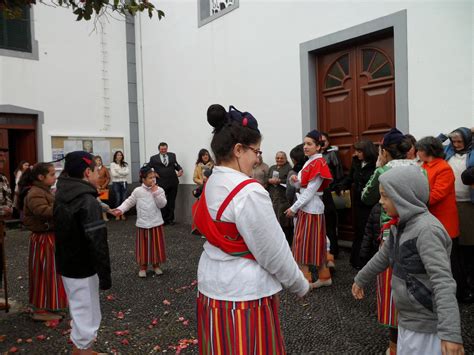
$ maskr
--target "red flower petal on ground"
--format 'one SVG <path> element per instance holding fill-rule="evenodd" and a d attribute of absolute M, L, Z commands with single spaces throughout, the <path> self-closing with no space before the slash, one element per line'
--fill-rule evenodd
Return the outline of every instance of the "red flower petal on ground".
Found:
<path fill-rule="evenodd" d="M 31 338 L 29 338 L 25 340 L 27 344 L 28 343 L 32 343 L 33 341 L 33 339 Z"/>
<path fill-rule="evenodd" d="M 199 281 L 195 280 L 191 283 L 191 286 L 194 286 L 198 284 L 198 282 Z"/>
<path fill-rule="evenodd" d="M 157 345 L 152 349 L 155 351 L 161 351 L 161 347 L 158 345 Z"/>
<path fill-rule="evenodd" d="M 108 295 L 107 294 L 106 298 L 108 301 L 112 301 L 116 299 L 114 295 L 112 294 Z"/>
<path fill-rule="evenodd" d="M 5 341 L 5 340 L 7 336 L 5 335 L 0 335 L 0 343 Z"/>
<path fill-rule="evenodd" d="M 163 301 L 164 306 L 165 305 L 171 305 L 171 302 L 166 299 Z"/>
<path fill-rule="evenodd" d="M 186 319 L 183 317 L 179 317 L 178 320 L 180 322 L 182 322 Z"/>
<path fill-rule="evenodd" d="M 60 321 L 61 320 L 56 319 L 54 320 L 47 321 L 46 320 L 45 325 L 50 328 L 55 328 L 59 325 Z"/>
<path fill-rule="evenodd" d="M 185 320 L 185 322 L 184 320 L 182 324 L 185 326 L 188 326 L 189 324 L 189 320 Z"/>
<path fill-rule="evenodd" d="M 36 339 L 42 341 L 46 339 L 46 336 L 44 335 L 39 335 L 35 338 L 38 338 Z"/>
<path fill-rule="evenodd" d="M 11 347 L 8 352 L 13 353 L 14 353 L 18 352 L 18 348 L 16 347 Z"/>
<path fill-rule="evenodd" d="M 120 312 L 117 312 L 117 318 L 120 319 L 124 319 L 124 313 L 122 311 L 118 311 Z"/>
<path fill-rule="evenodd" d="M 193 339 L 192 342 L 195 346 L 196 345 L 198 344 L 198 339 Z"/>
<path fill-rule="evenodd" d="M 22 343 L 23 341 L 23 339 L 21 338 L 19 338 L 15 341 L 18 343 Z"/>
<path fill-rule="evenodd" d="M 154 325 L 152 326 L 157 325 L 158 321 L 158 319 L 156 318 L 154 318 L 151 323 L 151 325 Z"/>
<path fill-rule="evenodd" d="M 121 343 L 121 344 L 125 345 L 129 345 L 129 343 L 128 338 L 127 340 L 126 338 L 122 340 Z"/>

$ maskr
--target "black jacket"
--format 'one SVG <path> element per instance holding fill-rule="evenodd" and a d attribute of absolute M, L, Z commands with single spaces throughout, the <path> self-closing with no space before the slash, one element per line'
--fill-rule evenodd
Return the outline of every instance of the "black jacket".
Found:
<path fill-rule="evenodd" d="M 359 255 L 361 263 L 361 266 L 365 265 L 374 255 L 378 251 L 380 243 L 379 239 L 381 226 L 380 228 L 381 205 L 378 203 L 373 206 L 367 221 Z"/>
<path fill-rule="evenodd" d="M 358 203 L 361 199 L 362 191 L 372 175 L 376 167 L 375 162 L 371 162 L 367 163 L 363 168 L 362 165 L 362 161 L 357 158 L 358 157 L 353 157 L 351 167 L 348 175 L 341 181 L 339 185 L 342 190 L 350 189 L 352 184 L 354 184 L 354 198 Z"/>
<path fill-rule="evenodd" d="M 182 170 L 181 166 L 177 162 L 175 153 L 167 152 L 168 161 L 168 165 L 166 166 L 162 163 L 161 158 L 159 153 L 151 157 L 149 163 L 159 175 L 157 179 L 157 184 L 161 187 L 165 188 L 167 187 L 176 186 L 179 184 L 179 180 L 176 174 L 177 171 Z"/>
<path fill-rule="evenodd" d="M 111 288 L 111 273 L 106 223 L 102 220 L 102 210 L 97 199 L 97 189 L 86 181 L 76 178 L 60 177 L 57 184 L 57 190 L 53 212 L 55 222 L 56 238 L 56 264 L 58 273 L 68 278 L 86 278 L 98 273 L 100 284 L 100 289 L 104 290 Z"/>

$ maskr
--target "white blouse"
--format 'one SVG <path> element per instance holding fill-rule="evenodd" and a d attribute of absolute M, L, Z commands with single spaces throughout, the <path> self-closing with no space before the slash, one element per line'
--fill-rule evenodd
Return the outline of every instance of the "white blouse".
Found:
<path fill-rule="evenodd" d="M 276 294 L 282 289 L 282 285 L 301 297 L 309 291 L 309 284 L 296 264 L 282 230 L 276 218 L 268 192 L 259 184 L 253 183 L 244 187 L 233 199 L 224 211 L 220 220 L 235 223 L 246 244 L 256 260 L 232 256 L 205 241 L 198 268 L 198 288 L 201 293 L 213 299 L 232 301 L 245 301 L 258 299 Z M 215 220 L 218 209 L 230 192 L 240 183 L 249 177 L 231 168 L 216 166 L 206 185 L 206 200 L 211 217 Z"/>
<path fill-rule="evenodd" d="M 324 204 L 320 196 L 322 196 L 324 192 L 318 192 L 318 190 L 323 183 L 323 179 L 319 176 L 309 182 L 306 188 L 301 187 L 301 174 L 303 170 L 310 163 L 314 160 L 318 158 L 323 158 L 322 154 L 313 154 L 308 160 L 298 174 L 298 181 L 294 183 L 290 183 L 296 188 L 300 188 L 300 192 L 296 194 L 297 199 L 294 204 L 289 208 L 295 213 L 300 209 L 305 212 L 311 214 L 324 214 Z"/>

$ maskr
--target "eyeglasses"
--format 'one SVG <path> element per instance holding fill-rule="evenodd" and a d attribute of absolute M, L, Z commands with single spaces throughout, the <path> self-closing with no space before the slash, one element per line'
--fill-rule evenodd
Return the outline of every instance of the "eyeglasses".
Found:
<path fill-rule="evenodd" d="M 259 150 L 247 145 L 242 145 L 245 147 L 253 151 L 257 156 L 260 156 L 264 153 L 260 150 Z"/>

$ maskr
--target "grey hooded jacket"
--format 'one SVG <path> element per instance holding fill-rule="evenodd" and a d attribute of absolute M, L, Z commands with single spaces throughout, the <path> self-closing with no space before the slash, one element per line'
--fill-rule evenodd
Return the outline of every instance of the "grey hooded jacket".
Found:
<path fill-rule="evenodd" d="M 455 297 L 456 285 L 451 272 L 450 263 L 451 240 L 442 225 L 428 210 L 426 205 L 429 199 L 429 188 L 427 178 L 418 166 L 407 166 L 390 169 L 380 177 L 380 183 L 395 206 L 399 215 L 399 225 L 391 227 L 390 236 L 379 251 L 355 277 L 355 283 L 361 287 L 365 286 L 377 275 L 389 266 L 393 267 L 392 286 L 393 295 L 399 314 L 399 326 L 412 331 L 426 333 L 436 333 L 441 340 L 462 344 L 460 319 L 458 305 Z"/>

